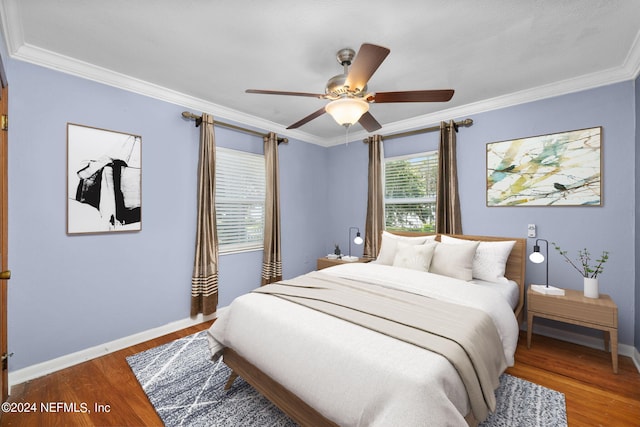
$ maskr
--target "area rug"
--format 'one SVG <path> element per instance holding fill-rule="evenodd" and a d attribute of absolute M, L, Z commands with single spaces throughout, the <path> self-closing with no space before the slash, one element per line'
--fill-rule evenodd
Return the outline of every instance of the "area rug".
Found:
<path fill-rule="evenodd" d="M 182 426 L 219 426 L 292 427 L 297 425 L 241 378 L 236 379 L 232 388 L 225 392 L 224 387 L 230 373 L 229 368 L 221 361 L 211 362 L 205 330 L 198 333 L 128 357 L 127 361 L 153 406 L 167 427 Z M 497 411 L 480 426 L 486 427 L 567 426 L 564 394 L 503 373 L 497 393 Z"/>

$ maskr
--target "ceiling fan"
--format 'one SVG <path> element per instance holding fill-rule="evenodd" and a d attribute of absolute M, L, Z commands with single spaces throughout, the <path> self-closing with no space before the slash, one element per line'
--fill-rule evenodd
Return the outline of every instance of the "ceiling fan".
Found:
<path fill-rule="evenodd" d="M 365 43 L 360 48 L 357 54 L 352 48 L 344 48 L 337 52 L 337 60 L 344 68 L 344 72 L 331 78 L 327 83 L 324 94 L 301 92 L 249 89 L 245 93 L 312 97 L 331 100 L 327 105 L 291 125 L 286 129 L 295 129 L 319 117 L 326 112 L 330 114 L 340 125 L 349 126 L 357 122 L 361 124 L 369 133 L 381 128 L 380 124 L 369 111 L 369 103 L 429 102 L 445 102 L 450 100 L 455 92 L 451 89 L 384 92 L 368 92 L 367 83 L 371 77 L 382 63 L 390 52 L 388 48 L 371 44 Z"/>

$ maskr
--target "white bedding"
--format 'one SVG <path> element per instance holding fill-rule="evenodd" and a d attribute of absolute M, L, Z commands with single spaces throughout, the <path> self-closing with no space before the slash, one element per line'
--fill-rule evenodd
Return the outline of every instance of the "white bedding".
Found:
<path fill-rule="evenodd" d="M 507 301 L 512 309 L 513 311 L 517 307 L 520 297 L 520 290 L 518 285 L 515 281 L 511 280 L 507 280 L 506 282 L 495 283 L 477 279 L 474 279 L 469 282 L 471 283 L 491 289 L 495 292 L 499 293 L 499 295 Z"/>
<path fill-rule="evenodd" d="M 389 337 L 272 296 L 252 293 L 237 298 L 209 329 L 212 349 L 228 346 L 327 417 L 341 426 L 438 425 L 466 425 L 464 418 L 470 409 L 467 395 L 461 380 L 452 365 L 441 356 Z M 382 265 L 381 264 L 342 264 L 322 271 L 344 278 L 355 278 L 471 306 L 485 311 L 491 315 L 501 338 L 507 362 L 512 366 L 518 335 L 518 325 L 509 303 L 490 288 L 424 272 Z"/>

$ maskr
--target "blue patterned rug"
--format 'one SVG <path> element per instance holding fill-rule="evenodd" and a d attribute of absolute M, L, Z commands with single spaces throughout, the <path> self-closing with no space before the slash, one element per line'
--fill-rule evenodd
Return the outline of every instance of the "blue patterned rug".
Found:
<path fill-rule="evenodd" d="M 229 368 L 221 362 L 211 362 L 205 330 L 204 331 L 128 357 L 127 361 L 153 406 L 167 427 L 182 426 L 255 426 L 292 427 L 297 425 L 242 379 L 238 377 L 229 391 L 223 391 L 230 372 Z M 500 379 L 500 386 L 497 392 L 497 411 L 479 426 L 518 427 L 567 426 L 564 394 L 503 373 Z"/>

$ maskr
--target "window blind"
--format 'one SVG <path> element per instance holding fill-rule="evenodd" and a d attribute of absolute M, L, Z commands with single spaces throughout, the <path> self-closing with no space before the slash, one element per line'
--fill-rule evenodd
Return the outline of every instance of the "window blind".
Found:
<path fill-rule="evenodd" d="M 264 237 L 265 191 L 265 171 L 264 156 L 225 148 L 216 147 L 216 195 L 215 199 L 219 252 L 223 253 L 238 252 L 262 249 Z"/>
<path fill-rule="evenodd" d="M 385 197 L 385 228 L 392 230 L 419 231 L 435 231 L 435 203 L 437 180 L 438 158 L 438 152 L 434 151 L 385 159 L 384 171 Z"/>

